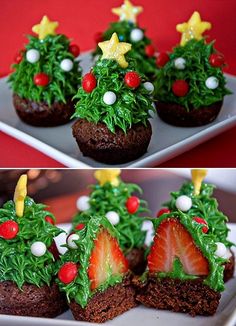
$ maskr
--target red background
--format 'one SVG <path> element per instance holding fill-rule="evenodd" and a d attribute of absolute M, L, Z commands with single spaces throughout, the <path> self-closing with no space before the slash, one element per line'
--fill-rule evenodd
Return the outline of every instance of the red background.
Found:
<path fill-rule="evenodd" d="M 48 15 L 51 20 L 57 20 L 60 24 L 58 31 L 71 37 L 80 47 L 82 51 L 90 49 L 94 46 L 93 33 L 106 29 L 109 23 L 118 19 L 111 12 L 111 8 L 122 5 L 120 0 L 111 0 L 107 1 L 95 0 L 1 0 L 0 17 L 0 42 L 1 46 L 0 57 L 0 77 L 8 74 L 14 56 L 26 41 L 25 34 L 30 33 L 33 25 L 39 22 L 44 14 Z M 179 41 L 180 36 L 175 30 L 176 24 L 187 20 L 194 10 L 198 10 L 204 20 L 212 22 L 213 27 L 209 34 L 211 39 L 216 39 L 216 47 L 224 54 L 229 65 L 226 71 L 232 74 L 236 74 L 236 62 L 235 58 L 236 48 L 236 33 L 235 22 L 236 0 L 229 0 L 135 0 L 134 4 L 144 6 L 144 11 L 139 17 L 140 26 L 147 28 L 147 33 L 153 40 L 160 52 L 168 50 Z M 229 166 L 236 166 L 236 151 L 232 150 L 236 133 L 236 126 L 229 131 L 162 165 L 163 166 Z M 61 167 L 62 165 L 39 152 L 0 132 L 0 138 L 1 150 L 0 167 Z M 219 151 L 223 145 L 224 151 Z"/>

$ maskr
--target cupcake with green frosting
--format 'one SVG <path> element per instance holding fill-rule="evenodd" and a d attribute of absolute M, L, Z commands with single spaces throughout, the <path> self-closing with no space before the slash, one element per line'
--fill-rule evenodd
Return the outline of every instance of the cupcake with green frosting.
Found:
<path fill-rule="evenodd" d="M 79 211 L 73 219 L 73 231 L 80 229 L 90 217 L 97 214 L 105 216 L 115 228 L 118 232 L 118 237 L 121 248 L 129 262 L 129 268 L 136 274 L 140 274 L 144 271 L 146 266 L 145 257 L 145 246 L 146 230 L 143 229 L 143 225 L 145 220 L 144 216 L 149 213 L 146 202 L 138 197 L 134 196 L 134 192 L 142 193 L 142 191 L 138 185 L 132 183 L 124 183 L 120 177 L 120 169 L 111 169 L 109 170 L 97 170 L 94 175 L 97 180 L 97 183 L 89 187 L 91 190 L 89 196 L 82 196 L 78 198 L 77 205 Z"/>
<path fill-rule="evenodd" d="M 131 49 L 130 43 L 120 42 L 116 33 L 114 33 L 110 40 L 98 43 L 103 53 L 102 57 L 98 60 L 93 68 L 82 79 L 82 84 L 74 98 L 77 102 L 74 116 L 79 120 L 73 124 L 73 134 L 83 155 L 91 157 L 100 162 L 111 164 L 125 163 L 138 158 L 146 152 L 151 138 L 152 130 L 149 121 L 150 116 L 149 112 L 153 109 L 151 92 L 152 93 L 154 89 L 153 84 L 147 81 L 145 76 L 137 72 L 135 61 L 128 58 L 126 62 L 125 54 Z"/>
<path fill-rule="evenodd" d="M 207 42 L 205 37 L 202 34 L 211 28 L 211 23 L 202 21 L 199 12 L 194 12 L 188 22 L 177 25 L 177 31 L 182 34 L 181 42 L 169 54 L 163 53 L 158 57 L 160 68 L 157 72 L 155 84 L 155 96 L 157 112 L 160 118 L 164 121 L 172 125 L 188 127 L 205 125 L 216 119 L 222 107 L 224 97 L 231 93 L 226 86 L 226 79 L 222 71 L 226 64 L 224 56 L 215 49 L 214 42 Z"/>
<path fill-rule="evenodd" d="M 83 225 L 68 236 L 66 245 L 67 251 L 61 258 L 60 267 L 58 271 L 58 277 L 57 282 L 61 291 L 65 292 L 69 303 L 70 308 L 76 320 L 80 320 L 99 323 L 107 321 L 136 306 L 135 297 L 135 292 L 131 284 L 131 275 L 128 269 L 128 263 L 118 243 L 116 230 L 104 215 L 94 214 L 83 221 Z"/>
<path fill-rule="evenodd" d="M 29 43 L 19 53 L 16 57 L 13 66 L 13 71 L 9 78 L 9 82 L 13 91 L 13 103 L 17 113 L 21 120 L 31 125 L 44 127 L 64 124 L 70 121 L 71 116 L 74 112 L 74 106 L 72 98 L 76 93 L 81 75 L 81 70 L 79 63 L 76 59 L 80 52 L 79 47 L 75 44 L 71 43 L 67 36 L 55 33 L 59 23 L 48 20 L 48 16 L 44 16 L 39 24 L 35 25 L 32 29 L 37 36 L 33 35 L 28 36 Z"/>
<path fill-rule="evenodd" d="M 228 249 L 232 244 L 227 239 L 228 230 L 225 223 L 227 219 L 224 214 L 218 211 L 216 200 L 211 197 L 212 191 L 212 187 L 202 183 L 203 177 L 206 175 L 204 170 L 192 170 L 193 182 L 189 184 L 185 184 L 179 192 L 171 193 L 172 199 L 167 205 L 168 209 L 160 211 L 156 219 L 153 220 L 155 235 L 147 260 L 147 270 L 140 281 L 139 286 L 139 293 L 136 299 L 145 305 L 156 308 L 188 313 L 193 316 L 198 315 L 213 315 L 216 311 L 219 304 L 221 293 L 224 289 L 224 276 L 225 266 L 229 261 L 231 254 Z"/>
<path fill-rule="evenodd" d="M 0 312 L 2 314 L 42 317 L 55 317 L 67 309 L 67 304 L 64 295 L 60 293 L 58 287 L 55 282 L 56 267 L 59 254 L 54 240 L 62 231 L 55 226 L 55 217 L 49 211 L 45 210 L 46 206 L 42 204 L 35 203 L 33 199 L 27 196 L 26 185 L 27 179 L 27 175 L 22 175 L 17 184 L 13 201 L 6 202 L 0 210 Z"/>

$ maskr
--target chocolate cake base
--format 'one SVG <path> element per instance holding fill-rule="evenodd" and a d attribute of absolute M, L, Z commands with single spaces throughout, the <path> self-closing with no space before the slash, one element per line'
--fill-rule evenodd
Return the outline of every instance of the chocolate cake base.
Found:
<path fill-rule="evenodd" d="M 73 135 L 75 138 L 80 149 L 84 156 L 88 156 L 100 162 L 110 164 L 119 164 L 128 162 L 136 159 L 146 153 L 151 137 L 152 131 L 150 123 L 148 121 L 146 126 L 140 123 L 135 125 L 128 130 L 126 134 L 119 128 L 117 128 L 115 134 L 110 131 L 105 124 L 101 123 L 96 124 L 83 119 L 80 119 L 73 124 Z"/>
<path fill-rule="evenodd" d="M 209 315 L 213 315 L 217 309 L 221 295 L 206 285 L 203 284 L 201 279 L 180 281 L 182 280 L 167 278 L 156 279 L 158 278 L 154 276 L 151 276 L 148 280 L 146 284 L 138 283 L 139 288 L 139 292 L 136 298 L 136 300 L 148 307 L 153 307 L 159 309 L 170 310 L 176 312 L 181 312 L 190 314 L 191 316 L 202 315 L 208 316 Z"/>
<path fill-rule="evenodd" d="M 156 108 L 158 116 L 164 121 L 172 125 L 184 127 L 188 127 L 201 126 L 210 123 L 215 120 L 219 113 L 222 107 L 223 101 L 220 101 L 208 106 L 197 109 L 192 108 L 189 112 L 182 106 L 176 103 L 172 103 L 156 102 Z"/>
<path fill-rule="evenodd" d="M 68 307 L 65 296 L 60 292 L 58 286 L 54 283 L 49 287 L 45 285 L 39 288 L 35 285 L 27 284 L 23 285 L 22 291 L 18 288 L 16 284 L 11 281 L 5 281 L 0 283 L 0 314 L 17 315 L 21 316 L 44 317 L 53 318 L 59 315 L 68 309 Z"/>
<path fill-rule="evenodd" d="M 133 248 L 126 254 L 126 258 L 127 258 L 129 264 L 129 268 L 134 274 L 139 275 L 140 275 L 145 271 L 147 264 L 145 257 L 145 249 L 143 248 Z"/>
<path fill-rule="evenodd" d="M 74 105 L 71 99 L 68 99 L 66 103 L 55 102 L 49 106 L 48 104 L 41 102 L 38 103 L 27 99 L 22 98 L 16 94 L 13 94 L 13 103 L 17 113 L 20 119 L 24 122 L 30 125 L 44 127 L 49 127 L 61 125 L 69 122 L 71 117 L 75 110 Z"/>
<path fill-rule="evenodd" d="M 97 323 L 102 323 L 115 317 L 133 308 L 137 305 L 135 298 L 135 291 L 130 282 L 129 277 L 121 283 L 108 288 L 103 292 L 97 292 L 89 301 L 86 307 L 83 308 L 73 300 L 69 305 L 73 315 L 76 320 L 92 322 Z"/>
<path fill-rule="evenodd" d="M 235 257 L 233 252 L 231 250 L 232 255 L 229 260 L 230 261 L 225 264 L 224 277 L 224 282 L 226 282 L 232 278 L 233 278 L 234 274 L 235 264 Z"/>

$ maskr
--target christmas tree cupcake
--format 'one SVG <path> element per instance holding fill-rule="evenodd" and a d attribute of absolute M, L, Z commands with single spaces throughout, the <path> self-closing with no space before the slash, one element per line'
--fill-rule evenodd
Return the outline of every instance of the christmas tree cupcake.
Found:
<path fill-rule="evenodd" d="M 60 314 L 67 309 L 67 303 L 65 298 L 54 281 L 54 276 L 56 272 L 56 265 L 55 261 L 59 255 L 57 248 L 53 239 L 63 231 L 55 227 L 55 217 L 49 212 L 45 210 L 46 205 L 37 204 L 30 198 L 26 196 L 26 189 L 27 175 L 22 175 L 19 180 L 16 187 L 14 197 L 14 201 L 9 201 L 0 208 L 0 310 L 0 314 L 42 317 L 54 317 Z"/>
<path fill-rule="evenodd" d="M 136 306 L 135 297 L 135 292 L 131 284 L 131 275 L 128 269 L 128 263 L 121 250 L 118 243 L 116 231 L 105 216 L 99 215 L 94 215 L 85 221 L 82 228 L 69 235 L 67 239 L 67 246 L 68 250 L 63 256 L 61 260 L 61 266 L 58 272 L 58 282 L 60 289 L 66 293 L 69 303 L 70 308 L 76 320 L 80 320 L 101 323 L 113 318 Z"/>
<path fill-rule="evenodd" d="M 111 164 L 116 164 L 128 162 L 136 159 L 144 154 L 147 150 L 151 138 L 152 130 L 149 121 L 149 111 L 153 110 L 151 93 L 154 89 L 152 83 L 146 81 L 145 77 L 138 73 L 136 70 L 135 62 L 131 60 L 126 61 L 125 54 L 131 49 L 131 45 L 127 43 L 119 41 L 116 33 L 114 33 L 110 40 L 102 42 L 98 44 L 102 50 L 103 54 L 101 58 L 91 70 L 82 78 L 82 85 L 75 96 L 78 100 L 74 116 L 80 119 L 73 126 L 73 134 L 83 155 L 91 157 L 100 162 Z"/>
<path fill-rule="evenodd" d="M 207 43 L 205 38 L 203 37 L 203 33 L 211 28 L 211 23 L 202 21 L 198 12 L 194 12 L 188 22 L 177 25 L 177 31 L 182 34 L 180 45 L 176 46 L 171 53 L 160 59 L 162 68 L 158 70 L 155 86 L 155 97 L 157 100 L 157 112 L 160 118 L 166 122 L 173 125 L 188 127 L 204 125 L 210 123 L 216 118 L 220 111 L 223 103 L 224 96 L 231 93 L 226 87 L 226 80 L 223 74 L 222 69 L 225 65 L 224 57 L 214 48 L 214 42 Z"/>
<path fill-rule="evenodd" d="M 143 10 L 143 8 L 139 6 L 133 6 L 129 0 L 124 0 L 124 4 L 118 8 L 113 8 L 112 11 L 114 14 L 119 16 L 120 20 L 116 22 L 111 23 L 108 29 L 104 32 L 95 34 L 96 49 L 93 53 L 93 55 L 101 55 L 101 50 L 97 43 L 104 41 L 109 40 L 113 34 L 113 33 L 117 33 L 119 40 L 132 44 L 131 50 L 128 54 L 128 57 L 135 59 L 136 63 L 136 68 L 138 72 L 147 76 L 152 81 L 155 77 L 157 68 L 156 61 L 156 51 L 154 46 L 151 41 L 145 34 L 145 30 L 140 27 L 137 22 L 137 17 Z"/>
<path fill-rule="evenodd" d="M 124 183 L 119 177 L 120 173 L 120 169 L 98 170 L 95 173 L 95 177 L 98 182 L 97 184 L 90 186 L 91 191 L 89 196 L 82 196 L 78 198 L 77 205 L 79 211 L 73 220 L 73 231 L 83 228 L 84 224 L 90 219 L 90 216 L 99 215 L 104 215 L 117 230 L 120 246 L 124 253 L 129 263 L 129 269 L 133 271 L 136 274 L 140 274 L 144 271 L 146 266 L 145 257 L 145 244 L 146 232 L 142 228 L 144 220 L 143 214 L 147 214 L 148 211 L 146 202 L 133 195 L 134 191 L 141 193 L 141 189 L 135 184 Z"/>
<path fill-rule="evenodd" d="M 231 253 L 227 249 L 231 244 L 227 239 L 228 230 L 225 224 L 226 217 L 217 210 L 217 204 L 215 199 L 211 198 L 212 190 L 212 186 L 202 183 L 205 171 L 194 170 L 192 173 L 193 178 L 193 182 L 184 185 L 180 192 L 171 193 L 172 199 L 167 205 L 170 210 L 161 211 L 153 222 L 155 230 L 155 236 L 147 259 L 148 263 L 148 270 L 139 283 L 139 294 L 136 299 L 145 305 L 156 308 L 188 313 L 193 316 L 198 315 L 212 315 L 216 312 L 222 292 L 224 289 L 224 275 L 225 265 L 229 260 Z"/>
<path fill-rule="evenodd" d="M 81 70 L 78 63 L 75 59 L 79 54 L 80 51 L 78 46 L 70 43 L 70 40 L 64 35 L 55 33 L 59 23 L 50 21 L 45 15 L 39 24 L 35 25 L 32 29 L 38 36 L 28 35 L 29 41 L 25 48 L 19 52 L 15 59 L 14 70 L 9 79 L 13 92 L 13 103 L 20 119 L 28 124 L 36 126 L 55 126 L 67 123 L 74 112 L 74 106 L 72 98 L 76 94 L 81 74 Z"/>

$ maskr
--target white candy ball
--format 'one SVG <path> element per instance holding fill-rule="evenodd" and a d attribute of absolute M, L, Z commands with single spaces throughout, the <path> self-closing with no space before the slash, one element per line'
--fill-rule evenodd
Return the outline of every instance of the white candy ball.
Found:
<path fill-rule="evenodd" d="M 103 100 L 105 104 L 110 105 L 114 104 L 116 101 L 116 95 L 115 93 L 111 91 L 107 91 L 107 93 L 106 91 L 103 97 Z"/>
<path fill-rule="evenodd" d="M 152 83 L 150 82 L 144 82 L 143 85 L 145 89 L 151 93 L 154 91 L 154 87 Z"/>
<path fill-rule="evenodd" d="M 31 50 L 27 50 L 26 55 L 26 60 L 31 63 L 35 63 L 39 60 L 40 56 L 40 52 L 38 50 L 34 49 L 29 49 Z"/>
<path fill-rule="evenodd" d="M 90 209 L 90 205 L 89 200 L 91 199 L 87 196 L 83 196 L 79 197 L 76 203 L 76 205 L 78 209 L 78 210 L 82 211 L 86 211 L 86 210 Z"/>
<path fill-rule="evenodd" d="M 63 59 L 60 64 L 60 68 L 64 71 L 68 72 L 72 70 L 73 66 L 73 61 L 70 59 Z"/>
<path fill-rule="evenodd" d="M 184 70 L 186 65 L 186 60 L 184 58 L 180 57 L 178 59 L 177 57 L 174 61 L 175 68 L 179 70 Z"/>
<path fill-rule="evenodd" d="M 144 35 L 143 31 L 137 28 L 136 28 L 132 30 L 130 36 L 130 37 L 133 42 L 137 42 L 142 40 Z"/>
<path fill-rule="evenodd" d="M 77 249 L 78 247 L 76 243 L 74 241 L 80 240 L 78 239 L 80 238 L 78 234 L 72 234 L 68 236 L 67 241 L 68 246 L 73 249 Z"/>
<path fill-rule="evenodd" d="M 206 87 L 209 89 L 216 89 L 219 85 L 219 81 L 216 77 L 212 76 L 210 77 L 208 77 L 205 82 Z"/>
<path fill-rule="evenodd" d="M 217 248 L 215 252 L 215 255 L 222 258 L 226 258 L 224 257 L 227 253 L 227 249 L 226 247 L 223 243 L 219 242 L 214 243 L 216 244 Z"/>
<path fill-rule="evenodd" d="M 42 256 L 46 253 L 47 249 L 45 244 L 44 243 L 40 241 L 38 241 L 34 242 L 31 246 L 31 252 L 34 256 L 38 257 Z"/>
<path fill-rule="evenodd" d="M 114 211 L 110 211 L 108 212 L 107 212 L 105 216 L 106 216 L 106 217 L 112 225 L 117 225 L 119 223 L 120 219 L 119 215 Z"/>
<path fill-rule="evenodd" d="M 179 196 L 176 200 L 176 207 L 180 210 L 184 212 L 188 211 L 192 206 L 192 202 L 191 198 L 185 195 L 183 195 Z"/>

